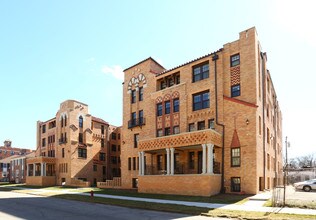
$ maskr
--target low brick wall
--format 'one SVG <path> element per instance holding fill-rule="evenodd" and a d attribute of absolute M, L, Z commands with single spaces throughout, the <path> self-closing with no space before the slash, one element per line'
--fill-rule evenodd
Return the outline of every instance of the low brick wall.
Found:
<path fill-rule="evenodd" d="M 27 176 L 26 179 L 26 185 L 44 186 L 52 186 L 56 185 L 56 177 L 54 176 Z"/>
<path fill-rule="evenodd" d="M 113 180 L 106 180 L 106 182 L 97 182 L 97 187 L 100 188 L 121 188 L 121 178 L 119 177 L 114 177 Z"/>
<path fill-rule="evenodd" d="M 217 194 L 220 192 L 221 184 L 221 174 L 208 175 L 198 174 L 193 174 L 191 175 L 147 175 L 138 177 L 138 192 L 143 193 L 171 194 L 185 195 L 200 196 L 209 196 Z"/>

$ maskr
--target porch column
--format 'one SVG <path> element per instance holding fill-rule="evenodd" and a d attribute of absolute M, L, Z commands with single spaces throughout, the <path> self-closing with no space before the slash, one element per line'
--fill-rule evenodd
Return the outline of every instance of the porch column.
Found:
<path fill-rule="evenodd" d="M 43 175 L 46 176 L 46 170 L 47 164 L 45 163 L 43 163 Z"/>
<path fill-rule="evenodd" d="M 142 171 L 141 166 L 142 168 L 142 161 L 141 163 L 142 159 L 142 155 L 141 152 L 138 152 L 138 159 L 139 157 L 138 161 L 139 175 L 142 175 Z"/>
<path fill-rule="evenodd" d="M 144 151 L 142 151 L 141 154 L 141 172 L 142 174 L 140 175 L 144 175 L 145 173 L 145 166 L 144 155 Z"/>
<path fill-rule="evenodd" d="M 170 170 L 171 175 L 174 175 L 174 148 L 170 148 L 171 152 L 171 156 L 170 154 L 171 160 L 171 172 Z"/>
<path fill-rule="evenodd" d="M 33 167 L 33 176 L 35 176 L 36 164 L 34 162 Z"/>
<path fill-rule="evenodd" d="M 202 174 L 205 174 L 206 172 L 206 144 L 202 144 Z"/>
<path fill-rule="evenodd" d="M 32 164 L 27 164 L 27 176 L 31 176 L 29 174 L 30 169 L 30 165 Z"/>
<path fill-rule="evenodd" d="M 210 174 L 214 174 L 213 171 L 213 152 L 214 144 L 207 144 L 207 151 L 208 155 L 207 164 L 207 173 Z"/>
<path fill-rule="evenodd" d="M 41 176 L 44 176 L 44 163 L 41 163 L 40 166 L 41 172 Z"/>
<path fill-rule="evenodd" d="M 166 148 L 167 156 L 167 175 L 170 175 L 170 149 L 168 148 Z"/>

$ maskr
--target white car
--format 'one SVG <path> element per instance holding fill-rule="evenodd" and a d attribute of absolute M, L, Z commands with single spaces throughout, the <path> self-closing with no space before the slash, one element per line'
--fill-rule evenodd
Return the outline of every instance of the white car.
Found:
<path fill-rule="evenodd" d="M 316 179 L 312 179 L 310 180 L 309 180 L 301 182 L 294 183 L 295 190 L 303 190 L 307 192 L 311 191 L 312 190 L 316 190 Z"/>

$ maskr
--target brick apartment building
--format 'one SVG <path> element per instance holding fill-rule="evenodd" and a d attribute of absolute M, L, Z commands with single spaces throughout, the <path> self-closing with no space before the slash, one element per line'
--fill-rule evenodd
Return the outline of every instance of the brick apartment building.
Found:
<path fill-rule="evenodd" d="M 107 122 L 99 118 L 92 116 L 89 112 L 88 105 L 74 100 L 67 100 L 60 104 L 60 107 L 54 118 L 44 122 L 37 121 L 37 148 L 35 157 L 27 159 L 27 174 L 26 181 L 27 185 L 62 185 L 85 186 L 95 185 L 99 182 L 107 180 L 120 175 L 120 128 L 111 125 Z"/>
<path fill-rule="evenodd" d="M 33 157 L 35 156 L 35 152 L 33 152 L 23 155 L 17 156 L 10 158 L 10 176 L 9 178 L 10 182 L 19 183 L 25 183 L 26 181 L 27 168 L 26 163 L 26 159 L 29 158 Z"/>
<path fill-rule="evenodd" d="M 5 140 L 3 146 L 0 146 L 0 181 L 9 181 L 11 172 L 10 171 L 10 162 L 12 158 L 15 158 L 19 156 L 23 156 L 33 151 L 29 149 L 12 147 L 12 141 L 10 140 Z"/>
<path fill-rule="evenodd" d="M 152 58 L 146 59 L 124 70 L 123 96 L 122 157 L 122 188 L 138 188 L 138 192 L 210 196 L 223 191 L 233 193 L 256 193 L 264 189 L 269 189 L 281 182 L 282 168 L 282 118 L 275 89 L 273 85 L 270 73 L 266 66 L 268 56 L 262 50 L 254 27 L 240 33 L 238 40 L 226 44 L 217 51 L 195 59 L 171 69 L 166 69 Z"/>

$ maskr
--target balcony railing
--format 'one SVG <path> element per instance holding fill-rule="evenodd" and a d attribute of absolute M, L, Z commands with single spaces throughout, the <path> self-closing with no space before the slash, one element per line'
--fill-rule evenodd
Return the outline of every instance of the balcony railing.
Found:
<path fill-rule="evenodd" d="M 142 118 L 134 119 L 133 119 L 129 121 L 128 122 L 128 128 L 133 128 L 133 127 L 145 125 L 145 119 L 143 116 Z"/>
<path fill-rule="evenodd" d="M 67 138 L 60 138 L 59 140 L 59 144 L 63 144 L 67 143 Z"/>

